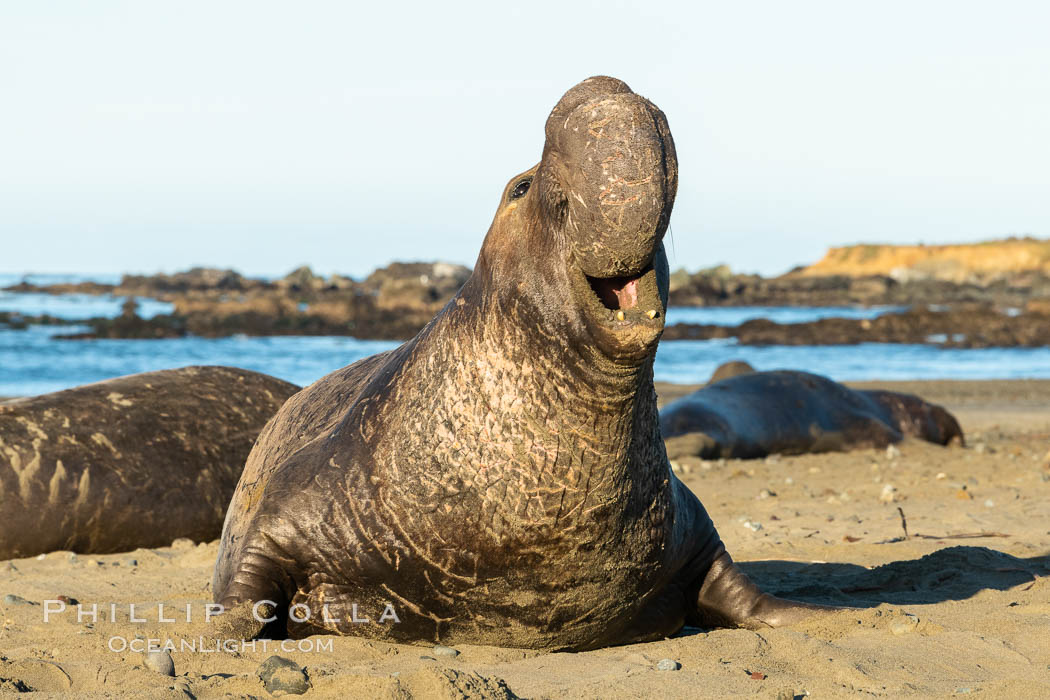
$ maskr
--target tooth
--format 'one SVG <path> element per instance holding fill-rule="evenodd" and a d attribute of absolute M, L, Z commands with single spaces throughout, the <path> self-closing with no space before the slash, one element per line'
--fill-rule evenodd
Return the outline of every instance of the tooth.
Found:
<path fill-rule="evenodd" d="M 655 318 L 657 314 L 656 310 L 649 310 L 646 314 L 649 319 L 651 320 Z"/>
<path fill-rule="evenodd" d="M 625 315 L 623 311 L 619 309 L 616 314 L 616 319 L 619 321 L 624 321 L 625 319 Z"/>

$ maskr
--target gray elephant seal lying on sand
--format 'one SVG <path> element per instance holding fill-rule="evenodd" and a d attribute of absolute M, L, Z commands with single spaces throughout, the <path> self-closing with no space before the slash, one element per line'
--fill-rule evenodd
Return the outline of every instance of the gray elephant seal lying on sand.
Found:
<path fill-rule="evenodd" d="M 944 445 L 954 441 L 963 443 L 963 432 L 958 422 L 947 410 L 913 395 L 881 390 L 854 390 L 828 378 L 806 372 L 786 370 L 756 372 L 744 363 L 730 363 L 717 369 L 709 385 L 670 403 L 661 410 L 660 422 L 669 458 L 690 455 L 706 458 L 755 458 L 775 453 L 790 454 L 849 450 L 870 447 L 884 447 L 909 436 Z"/>
<path fill-rule="evenodd" d="M 128 376 L 34 397 L 0 403 L 0 548 L 0 559 L 25 557 L 56 550 L 103 553 L 166 545 L 181 536 L 204 542 L 220 534 L 225 509 L 258 432 L 298 386 L 254 372 L 224 367 L 189 367 Z"/>
<path fill-rule="evenodd" d="M 700 501 L 672 475 L 660 436 L 652 367 L 668 295 L 668 268 L 662 244 L 676 191 L 678 161 L 663 112 L 616 79 L 598 76 L 569 89 L 548 117 L 542 162 L 508 182 L 470 280 L 429 325 L 407 344 L 332 373 L 289 400 L 259 438 L 229 508 L 213 582 L 214 599 L 226 606 L 225 631 L 246 636 L 261 632 L 262 611 L 274 610 L 271 633 L 295 636 L 331 632 L 389 639 L 556 649 L 582 649 L 663 637 L 689 624 L 761 627 L 792 622 L 815 608 L 774 598 L 759 591 L 733 563 Z"/>

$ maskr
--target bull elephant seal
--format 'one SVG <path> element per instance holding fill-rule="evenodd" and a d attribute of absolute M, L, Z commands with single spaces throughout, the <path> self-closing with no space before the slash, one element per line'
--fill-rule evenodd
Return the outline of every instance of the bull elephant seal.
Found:
<path fill-rule="evenodd" d="M 61 549 L 95 554 L 166 545 L 180 537 L 209 541 L 220 534 L 226 507 L 258 432 L 298 387 L 256 372 L 222 367 L 190 367 L 128 376 L 35 397 L 0 403 L 0 523 L 0 559 L 24 557 Z"/>
<path fill-rule="evenodd" d="M 963 433 L 956 419 L 943 407 L 929 403 L 914 395 L 878 390 L 854 390 L 823 376 L 798 371 L 781 370 L 764 372 L 744 372 L 715 380 L 705 387 L 670 403 L 661 410 L 660 422 L 669 457 L 673 459 L 681 456 L 755 458 L 775 453 L 790 454 L 849 450 L 867 447 L 884 447 L 910 436 L 943 445 L 963 440 Z"/>
<path fill-rule="evenodd" d="M 663 112 L 616 79 L 596 76 L 568 90 L 549 116 L 541 163 L 509 181 L 469 281 L 428 326 L 400 348 L 361 361 L 319 380 L 289 401 L 266 428 L 250 457 L 228 511 L 213 581 L 213 595 L 226 609 L 221 634 L 298 636 L 331 632 L 387 639 L 553 649 L 584 649 L 669 635 L 687 623 L 760 627 L 783 624 L 813 613 L 814 607 L 776 599 L 759 591 L 733 563 L 699 500 L 672 475 L 660 436 L 652 364 L 663 326 L 669 275 L 662 243 L 676 191 L 678 161 Z"/>

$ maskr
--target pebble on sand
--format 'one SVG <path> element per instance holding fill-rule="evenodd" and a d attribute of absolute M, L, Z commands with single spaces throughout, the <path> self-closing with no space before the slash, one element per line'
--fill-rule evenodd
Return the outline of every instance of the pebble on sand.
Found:
<path fill-rule="evenodd" d="M 455 657 L 459 655 L 459 651 L 451 647 L 439 644 L 434 646 L 431 652 L 437 656 Z"/>
<path fill-rule="evenodd" d="M 893 635 L 902 635 L 911 633 L 916 629 L 919 623 L 919 618 L 906 612 L 902 618 L 894 622 L 890 627 L 890 630 Z"/>
<path fill-rule="evenodd" d="M 289 659 L 274 655 L 268 658 L 257 670 L 257 674 L 268 693 L 276 697 L 287 695 L 300 695 L 306 693 L 310 686 L 306 673 L 299 665 Z"/>
<path fill-rule="evenodd" d="M 658 670 L 665 671 L 675 671 L 681 669 L 681 664 L 673 659 L 665 658 L 659 661 L 656 666 Z"/>
<path fill-rule="evenodd" d="M 175 668 L 173 660 L 169 652 L 164 650 L 147 652 L 144 656 L 144 662 L 146 667 L 162 675 L 173 677 L 175 676 Z"/>

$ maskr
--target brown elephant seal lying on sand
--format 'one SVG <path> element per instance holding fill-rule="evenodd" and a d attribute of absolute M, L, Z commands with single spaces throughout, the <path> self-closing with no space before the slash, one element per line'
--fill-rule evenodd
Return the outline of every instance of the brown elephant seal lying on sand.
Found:
<path fill-rule="evenodd" d="M 0 547 L 0 559 L 24 557 L 55 550 L 104 553 L 167 545 L 180 536 L 200 541 L 214 539 L 221 531 L 225 509 L 258 432 L 298 386 L 251 371 L 222 367 L 189 367 L 128 376 L 34 397 L 0 403 Z"/>
<path fill-rule="evenodd" d="M 213 581 L 214 599 L 225 607 L 222 634 L 257 635 L 273 610 L 270 634 L 306 635 L 331 632 L 389 639 L 556 649 L 583 649 L 667 636 L 686 624 L 762 627 L 791 623 L 817 609 L 762 594 L 732 562 L 700 501 L 672 474 L 660 436 L 652 367 L 667 300 L 669 274 L 662 243 L 676 191 L 678 161 L 663 112 L 616 79 L 597 76 L 567 91 L 546 121 L 546 142 L 540 164 L 508 182 L 470 280 L 426 328 L 397 350 L 373 356 L 325 377 L 290 400 L 261 434 L 229 508 Z"/>
<path fill-rule="evenodd" d="M 775 453 L 788 454 L 835 451 L 887 446 L 909 436 L 944 445 L 955 441 L 963 443 L 963 432 L 957 420 L 945 409 L 913 395 L 881 390 L 854 390 L 823 376 L 792 370 L 756 372 L 743 362 L 720 366 L 707 386 L 668 404 L 661 410 L 660 423 L 669 457 L 694 456 L 705 458 L 756 458 Z"/>

